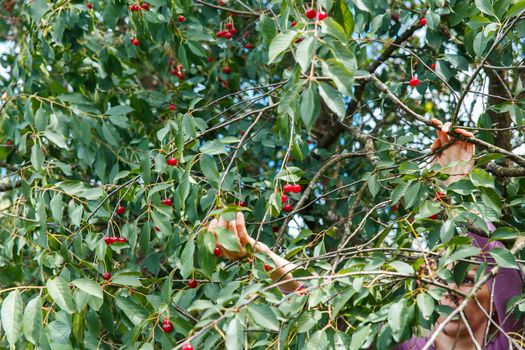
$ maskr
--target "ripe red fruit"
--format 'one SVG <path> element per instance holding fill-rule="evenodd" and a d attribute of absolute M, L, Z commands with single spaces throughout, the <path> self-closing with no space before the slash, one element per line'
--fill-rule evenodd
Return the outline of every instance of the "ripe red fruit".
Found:
<path fill-rule="evenodd" d="M 171 111 L 175 110 L 175 107 L 172 103 L 169 107 L 169 108 Z"/>
<path fill-rule="evenodd" d="M 285 193 L 289 193 L 293 191 L 293 185 L 291 184 L 286 184 L 283 186 L 283 190 Z"/>
<path fill-rule="evenodd" d="M 207 60 L 208 62 L 212 62 L 213 61 L 213 57 L 208 57 Z"/>
<path fill-rule="evenodd" d="M 269 265 L 265 263 L 264 266 L 264 270 L 267 272 L 271 270 L 271 266 L 269 266 Z"/>
<path fill-rule="evenodd" d="M 167 198 L 169 199 L 165 199 L 161 202 L 165 205 L 168 206 L 172 206 L 173 202 L 172 199 Z"/>
<path fill-rule="evenodd" d="M 305 39 L 302 37 L 297 38 L 294 42 L 295 43 L 299 43 L 303 41 Z"/>
<path fill-rule="evenodd" d="M 231 70 L 232 69 L 228 66 L 226 66 L 223 68 L 223 72 L 226 74 L 230 74 Z"/>
<path fill-rule="evenodd" d="M 166 160 L 167 165 L 172 166 L 176 166 L 178 164 L 178 160 L 175 158 L 170 158 Z"/>
<path fill-rule="evenodd" d="M 149 3 L 145 2 L 144 2 L 140 5 L 140 9 L 141 8 L 144 10 L 149 10 L 150 6 Z"/>
<path fill-rule="evenodd" d="M 326 13 L 320 12 L 318 15 L 318 19 L 321 21 L 328 17 L 328 14 Z"/>
<path fill-rule="evenodd" d="M 277 232 L 279 231 L 279 227 L 277 226 L 273 226 L 272 228 L 272 232 L 276 233 Z"/>
<path fill-rule="evenodd" d="M 227 23 L 225 24 L 227 25 L 225 25 L 227 29 L 231 29 L 235 27 L 234 26 L 233 23 L 229 22 Z"/>
<path fill-rule="evenodd" d="M 173 331 L 174 328 L 172 322 L 167 319 L 164 319 L 162 323 L 162 329 L 164 333 L 168 333 L 172 331 Z"/>
<path fill-rule="evenodd" d="M 425 26 L 427 23 L 427 22 L 426 18 L 422 17 L 424 18 L 421 18 L 419 22 L 421 26 Z"/>
<path fill-rule="evenodd" d="M 295 20 L 291 22 L 291 27 L 295 27 L 297 24 L 297 20 L 296 22 Z"/>
<path fill-rule="evenodd" d="M 281 197 L 281 199 L 283 204 L 287 202 L 288 196 L 283 194 Z"/>
<path fill-rule="evenodd" d="M 111 273 L 107 272 L 103 273 L 102 274 L 102 279 L 108 281 L 106 280 L 110 280 L 111 276 Z"/>
<path fill-rule="evenodd" d="M 120 243 L 126 243 L 129 241 L 124 237 L 117 237 L 117 242 Z"/>
<path fill-rule="evenodd" d="M 431 69 L 434 70 L 435 70 L 436 66 L 436 64 L 434 63 L 431 64 Z"/>
<path fill-rule="evenodd" d="M 429 218 L 433 220 L 437 220 L 438 218 L 438 214 L 433 214 L 433 215 L 429 217 Z"/>
<path fill-rule="evenodd" d="M 224 33 L 224 37 L 227 39 L 231 39 L 232 35 L 232 33 L 228 31 Z"/>
<path fill-rule="evenodd" d="M 182 350 L 194 350 L 193 346 L 189 343 L 185 343 L 182 348 Z"/>
<path fill-rule="evenodd" d="M 133 12 L 137 11 L 141 8 L 140 7 L 138 4 L 134 4 L 130 6 L 129 9 Z"/>
<path fill-rule="evenodd" d="M 11 140 L 6 140 L 6 146 L 10 147 L 11 146 L 13 145 L 13 141 Z"/>
<path fill-rule="evenodd" d="M 238 32 L 239 31 L 235 28 L 233 28 L 229 30 L 229 33 L 233 35 L 237 34 Z"/>
<path fill-rule="evenodd" d="M 316 9 L 310 8 L 306 10 L 305 14 L 307 18 L 312 19 L 316 17 L 317 13 Z"/>
<path fill-rule="evenodd" d="M 295 184 L 293 185 L 292 186 L 292 191 L 295 193 L 300 193 L 302 188 L 301 189 L 301 185 L 299 184 Z"/>
<path fill-rule="evenodd" d="M 183 15 L 179 15 L 177 18 L 178 23 L 179 22 L 183 22 L 185 21 L 185 17 Z"/>
<path fill-rule="evenodd" d="M 219 31 L 217 32 L 216 33 L 216 37 L 222 37 L 224 36 L 226 32 L 224 31 Z"/>
<path fill-rule="evenodd" d="M 249 43 L 248 42 L 245 46 L 245 48 L 249 50 L 253 49 L 253 45 Z"/>
<path fill-rule="evenodd" d="M 221 0 L 219 0 L 218 3 L 219 6 L 223 6 L 225 3 Z"/>
<path fill-rule="evenodd" d="M 120 215 L 124 214 L 126 210 L 127 209 L 123 206 L 118 206 L 116 210 L 116 213 Z"/>
<path fill-rule="evenodd" d="M 135 46 L 139 46 L 140 44 L 139 40 L 135 38 L 131 38 L 131 40 L 130 40 L 133 45 Z"/>
<path fill-rule="evenodd" d="M 293 206 L 291 204 L 287 204 L 283 206 L 283 210 L 286 212 L 289 212 L 293 210 Z"/>
<path fill-rule="evenodd" d="M 107 245 L 109 245 L 113 243 L 113 241 L 112 237 L 108 236 L 106 236 L 105 235 L 104 240 Z"/>
<path fill-rule="evenodd" d="M 416 77 L 412 77 L 409 82 L 409 85 L 413 87 L 417 87 L 420 83 L 420 80 Z"/>
<path fill-rule="evenodd" d="M 87 8 L 91 10 L 93 9 L 93 7 L 91 3 L 92 2 L 88 2 L 86 5 Z"/>
<path fill-rule="evenodd" d="M 239 201 L 238 204 L 238 206 L 242 207 L 246 207 L 246 202 L 244 201 Z"/>
<path fill-rule="evenodd" d="M 198 282 L 194 279 L 192 279 L 188 281 L 188 287 L 191 288 L 196 288 L 198 284 Z"/>
<path fill-rule="evenodd" d="M 214 250 L 214 255 L 217 257 L 219 257 L 221 253 L 220 247 L 218 246 L 216 246 Z"/>
<path fill-rule="evenodd" d="M 400 17 L 400 14 L 398 12 L 395 12 L 391 13 L 391 14 L 390 18 L 395 21 L 399 21 Z"/>
<path fill-rule="evenodd" d="M 119 241 L 119 238 L 115 236 L 111 236 L 110 239 L 110 244 L 111 244 L 115 243 Z"/>

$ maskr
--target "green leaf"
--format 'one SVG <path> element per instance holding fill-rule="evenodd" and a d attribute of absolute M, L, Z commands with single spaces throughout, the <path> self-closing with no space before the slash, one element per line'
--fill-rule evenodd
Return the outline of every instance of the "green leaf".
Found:
<path fill-rule="evenodd" d="M 447 243 L 452 237 L 455 231 L 455 225 L 454 221 L 450 220 L 446 220 L 441 226 L 440 231 L 440 238 L 442 243 Z"/>
<path fill-rule="evenodd" d="M 131 297 L 118 296 L 116 299 L 116 305 L 126 316 L 132 323 L 136 326 L 140 324 L 147 318 L 148 314 L 146 310 L 141 306 L 136 303 Z"/>
<path fill-rule="evenodd" d="M 242 324 L 235 316 L 230 322 L 226 330 L 226 340 L 225 344 L 227 350 L 239 350 L 243 349 L 243 345 L 244 333 Z"/>
<path fill-rule="evenodd" d="M 475 0 L 475 4 L 478 9 L 482 12 L 488 15 L 495 16 L 496 16 L 495 11 L 492 4 L 490 0 Z"/>
<path fill-rule="evenodd" d="M 525 9 L 525 0 L 518 0 L 513 4 L 507 13 L 506 17 L 509 18 L 518 15 L 522 14 Z"/>
<path fill-rule="evenodd" d="M 239 251 L 239 244 L 238 237 L 233 234 L 232 232 L 227 229 L 223 228 L 215 228 L 214 231 L 216 234 L 220 245 L 224 246 L 227 250 L 236 252 Z"/>
<path fill-rule="evenodd" d="M 320 319 L 322 315 L 319 311 L 315 310 L 316 311 L 306 311 L 304 312 L 298 317 L 297 322 L 297 333 L 302 333 L 306 332 L 316 325 L 317 323 Z"/>
<path fill-rule="evenodd" d="M 494 248 L 489 251 L 490 255 L 495 259 L 497 264 L 503 268 L 518 269 L 515 258 L 509 250 L 505 248 Z"/>
<path fill-rule="evenodd" d="M 42 166 L 44 161 L 44 155 L 40 147 L 36 144 L 35 143 L 32 147 L 31 152 L 31 162 L 34 168 L 38 171 L 42 170 Z"/>
<path fill-rule="evenodd" d="M 205 154 L 212 155 L 223 154 L 227 154 L 226 148 L 225 145 L 218 140 L 214 140 L 212 141 L 206 142 L 200 149 L 201 152 Z"/>
<path fill-rule="evenodd" d="M 280 327 L 279 326 L 279 322 L 275 314 L 269 306 L 264 304 L 249 304 L 248 309 L 256 324 L 264 328 L 276 331 L 279 331 Z"/>
<path fill-rule="evenodd" d="M 400 341 L 405 327 L 407 326 L 407 320 L 408 320 L 406 300 L 402 299 L 391 306 L 389 310 L 387 320 L 389 325 L 392 330 L 392 334 L 394 339 L 398 342 Z"/>
<path fill-rule="evenodd" d="M 298 34 L 296 31 L 288 31 L 290 32 L 281 33 L 277 34 L 272 40 L 269 47 L 268 58 L 268 64 L 272 64 L 280 54 L 289 48 L 295 39 Z"/>
<path fill-rule="evenodd" d="M 11 348 L 11 349 L 15 349 L 15 345 L 19 337 L 21 322 L 22 322 L 23 302 L 18 290 L 14 290 L 5 298 L 2 304 L 1 313 L 2 326 L 6 334 L 7 340 Z"/>
<path fill-rule="evenodd" d="M 301 103 L 300 107 L 301 117 L 304 124 L 307 129 L 311 129 L 318 117 L 320 110 L 319 96 L 316 84 L 309 84 L 307 88 L 303 92 L 301 95 Z"/>
<path fill-rule="evenodd" d="M 50 130 L 45 130 L 43 134 L 48 140 L 52 142 L 57 146 L 64 149 L 68 149 L 68 147 L 64 136 L 63 135 Z"/>
<path fill-rule="evenodd" d="M 343 25 L 346 35 L 347 38 L 351 37 L 352 34 L 354 30 L 354 19 L 353 15 L 348 6 L 344 0 L 340 0 L 342 1 L 339 1 L 340 9 L 340 15 L 342 16 L 343 20 Z"/>
<path fill-rule="evenodd" d="M 350 350 L 356 350 L 361 349 L 361 348 L 366 341 L 370 333 L 371 327 L 370 323 L 356 331 L 352 334 L 351 339 Z"/>
<path fill-rule="evenodd" d="M 432 314 L 434 310 L 435 306 L 434 299 L 429 295 L 425 293 L 421 293 L 420 295 L 419 293 L 416 299 L 418 307 L 422 314 L 424 319 L 428 320 Z"/>
<path fill-rule="evenodd" d="M 379 192 L 381 188 L 380 184 L 378 180 L 377 174 L 373 174 L 369 179 L 367 185 L 369 190 L 373 197 L 375 197 Z"/>
<path fill-rule="evenodd" d="M 39 22 L 43 15 L 47 12 L 50 7 L 49 5 L 48 5 L 46 0 L 33 0 L 30 6 L 31 6 L 30 13 L 31 11 L 31 16 L 34 22 L 37 23 Z"/>
<path fill-rule="evenodd" d="M 220 177 L 216 163 L 213 157 L 206 155 L 202 155 L 199 162 L 201 169 L 208 180 L 211 186 L 217 189 L 220 181 Z"/>
<path fill-rule="evenodd" d="M 43 322 L 42 317 L 42 311 L 41 298 L 39 294 L 36 297 L 29 301 L 24 311 L 23 320 L 23 332 L 26 339 L 30 342 L 35 345 L 40 345 L 40 338 L 42 330 L 42 326 Z"/>
<path fill-rule="evenodd" d="M 58 277 L 54 279 L 48 279 L 46 285 L 48 293 L 56 304 L 64 311 L 69 314 L 73 314 L 76 308 L 68 285 L 62 278 Z"/>
<path fill-rule="evenodd" d="M 125 115 L 134 111 L 135 110 L 131 107 L 126 105 L 119 105 L 109 109 L 105 114 L 109 116 L 120 115 Z"/>
<path fill-rule="evenodd" d="M 293 183 L 300 181 L 300 180 L 304 174 L 304 171 L 297 167 L 287 167 L 282 171 L 284 172 L 279 173 L 278 179 L 283 181 Z"/>
<path fill-rule="evenodd" d="M 327 33 L 337 39 L 342 43 L 346 43 L 348 39 L 345 31 L 343 27 L 331 17 L 327 18 L 321 22 L 322 29 Z"/>
<path fill-rule="evenodd" d="M 37 131 L 41 132 L 45 130 L 49 120 L 48 115 L 46 110 L 42 108 L 39 108 L 36 113 L 35 116 L 35 127 Z"/>
<path fill-rule="evenodd" d="M 445 260 L 444 265 L 447 265 L 457 260 L 462 259 L 469 257 L 474 256 L 480 253 L 481 249 L 471 246 L 465 246 L 458 249 L 453 253 Z"/>
<path fill-rule="evenodd" d="M 342 95 L 335 89 L 327 83 L 321 83 L 319 87 L 319 93 L 325 103 L 329 109 L 333 112 L 339 117 L 341 121 L 345 118 L 346 114 L 346 110 Z"/>
<path fill-rule="evenodd" d="M 313 36 L 309 36 L 297 45 L 296 53 L 295 57 L 297 62 L 301 67 L 302 72 L 305 73 L 310 67 L 312 63 L 312 58 L 316 48 L 317 41 Z"/>
<path fill-rule="evenodd" d="M 333 80 L 339 91 L 344 95 L 348 96 L 352 96 L 353 75 L 342 63 L 334 59 L 322 60 L 321 62 L 323 74 Z"/>
<path fill-rule="evenodd" d="M 82 278 L 80 279 L 74 280 L 72 283 L 78 288 L 84 292 L 96 298 L 103 299 L 103 293 L 102 289 L 100 285 L 94 281 L 89 279 Z"/>
<path fill-rule="evenodd" d="M 117 284 L 126 286 L 137 287 L 142 287 L 142 284 L 140 280 L 140 276 L 137 275 L 133 273 L 121 273 L 111 278 L 111 283 L 113 284 Z"/>
<path fill-rule="evenodd" d="M 419 209 L 419 213 L 415 216 L 415 219 L 418 220 L 423 218 L 427 218 L 433 215 L 438 213 L 442 211 L 440 204 L 434 201 L 430 200 L 426 200 L 420 207 Z"/>
<path fill-rule="evenodd" d="M 194 267 L 194 258 L 195 244 L 193 240 L 189 239 L 186 244 L 181 254 L 181 259 L 180 257 L 181 262 L 180 273 L 184 279 L 189 277 Z"/>
<path fill-rule="evenodd" d="M 494 179 L 489 173 L 484 170 L 479 168 L 475 168 L 469 174 L 471 182 L 477 187 L 487 187 L 494 188 Z"/>

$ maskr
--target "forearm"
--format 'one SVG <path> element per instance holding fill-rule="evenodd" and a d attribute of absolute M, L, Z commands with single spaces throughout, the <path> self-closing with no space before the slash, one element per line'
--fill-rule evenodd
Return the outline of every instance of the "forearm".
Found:
<path fill-rule="evenodd" d="M 291 292 L 295 290 L 300 287 L 301 283 L 293 279 L 291 271 L 295 270 L 298 266 L 290 262 L 284 258 L 273 252 L 268 246 L 261 242 L 257 242 L 255 245 L 255 251 L 265 254 L 270 257 L 274 264 L 272 267 L 273 268 L 270 272 L 270 276 L 273 281 L 288 281 L 278 286 L 285 292 Z"/>

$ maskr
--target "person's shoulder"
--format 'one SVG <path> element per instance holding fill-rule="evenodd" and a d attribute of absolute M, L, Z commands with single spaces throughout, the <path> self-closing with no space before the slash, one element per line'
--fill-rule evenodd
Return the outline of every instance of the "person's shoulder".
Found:
<path fill-rule="evenodd" d="M 423 348 L 426 343 L 428 339 L 428 337 L 414 337 L 409 340 L 401 344 L 394 348 L 394 350 L 419 350 Z"/>

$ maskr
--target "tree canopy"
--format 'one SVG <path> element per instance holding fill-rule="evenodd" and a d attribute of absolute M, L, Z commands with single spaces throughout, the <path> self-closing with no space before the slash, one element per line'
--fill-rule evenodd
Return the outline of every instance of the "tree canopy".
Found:
<path fill-rule="evenodd" d="M 25 349 L 173 349 L 191 343 L 194 349 L 387 349 L 432 326 L 439 315 L 450 312 L 437 304 L 446 289 L 433 287 L 424 267 L 427 256 L 439 257 L 439 278 L 461 282 L 472 256 L 479 253 L 465 234 L 468 230 L 505 242 L 506 247 L 490 253 L 501 267 L 520 268 L 525 212 L 524 106 L 525 102 L 525 0 L 430 0 L 424 1 L 320 0 L 316 2 L 236 0 L 62 1 L 2 1 L 0 11 L 0 144 L 0 321 L 0 348 Z M 250 234 L 301 267 L 293 275 L 306 285 L 309 293 L 283 295 L 264 269 L 269 257 L 258 253 L 248 260 L 233 262 L 214 256 L 215 238 L 207 230 L 208 221 L 220 215 L 230 216 L 243 210 Z M 446 170 L 428 164 L 435 154 L 429 150 L 437 128 L 431 117 L 474 133 L 472 138 L 456 135 L 476 146 L 476 167 L 459 181 L 445 186 Z M 518 314 L 525 311 L 522 294 L 511 305 Z M 222 245 L 237 249 L 227 235 L 217 235 Z M 283 199 L 285 184 L 296 185 Z M 486 221 L 498 227 L 491 233 Z"/>

